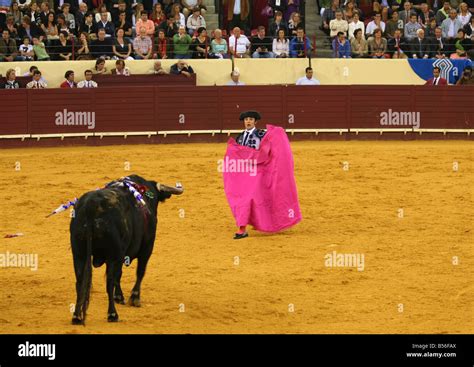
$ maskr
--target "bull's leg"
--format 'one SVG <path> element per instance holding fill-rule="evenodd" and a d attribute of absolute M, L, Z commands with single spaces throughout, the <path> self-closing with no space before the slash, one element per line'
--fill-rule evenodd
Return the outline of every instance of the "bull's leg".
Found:
<path fill-rule="evenodd" d="M 121 304 L 125 304 L 125 298 L 124 298 L 120 283 L 122 274 L 122 265 L 120 265 L 118 269 L 117 269 L 115 281 L 114 295 L 114 299 L 116 303 Z"/>
<path fill-rule="evenodd" d="M 117 322 L 119 318 L 115 307 L 114 296 L 114 290 L 116 278 L 117 261 L 107 261 L 107 266 L 106 275 L 107 283 L 106 287 L 109 301 L 108 312 L 108 322 Z"/>
<path fill-rule="evenodd" d="M 80 301 L 80 293 L 83 275 L 82 274 L 82 270 L 84 267 L 83 261 L 79 261 L 81 260 L 75 258 L 74 260 L 74 264 L 76 279 L 76 301 L 73 315 L 72 320 L 72 324 L 75 325 L 80 325 L 84 323 L 84 321 L 79 313 L 80 312 L 80 308 L 78 307 L 77 307 Z"/>
<path fill-rule="evenodd" d="M 145 274 L 145 272 L 148 260 L 149 260 L 150 254 L 148 254 L 145 256 L 138 257 L 137 274 L 136 272 L 137 277 L 136 282 L 132 290 L 131 296 L 129 300 L 129 304 L 135 307 L 140 307 L 140 291 L 141 283 Z"/>

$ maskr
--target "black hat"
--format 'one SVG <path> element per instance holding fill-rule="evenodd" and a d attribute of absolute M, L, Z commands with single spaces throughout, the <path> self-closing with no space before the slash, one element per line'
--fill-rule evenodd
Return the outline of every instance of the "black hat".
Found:
<path fill-rule="evenodd" d="M 239 118 L 242 122 L 246 117 L 250 117 L 255 119 L 256 120 L 260 120 L 261 118 L 260 114 L 258 112 L 254 111 L 245 111 L 240 114 L 240 118 Z"/>

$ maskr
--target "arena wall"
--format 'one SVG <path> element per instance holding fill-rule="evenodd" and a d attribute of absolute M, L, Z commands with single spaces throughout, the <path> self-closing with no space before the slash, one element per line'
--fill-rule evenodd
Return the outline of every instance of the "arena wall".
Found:
<path fill-rule="evenodd" d="M 311 64 L 315 71 L 314 76 L 324 85 L 379 85 L 383 84 L 394 85 L 417 85 L 424 84 L 424 80 L 415 73 L 407 60 L 317 59 L 312 59 Z M 248 85 L 295 84 L 296 80 L 304 75 L 304 70 L 308 65 L 308 59 L 239 59 L 235 61 L 235 66 L 241 71 L 241 80 Z M 88 69 L 93 69 L 95 61 L 51 61 L 47 62 L 30 62 L 0 63 L 0 74 L 5 75 L 9 68 L 15 68 L 18 75 L 23 75 L 28 72 L 30 66 L 35 65 L 41 70 L 45 79 L 50 87 L 58 87 L 64 80 L 64 75 L 67 70 L 74 70 L 77 81 L 82 80 L 84 71 Z M 221 86 L 230 81 L 230 73 L 232 69 L 232 64 L 230 60 L 187 60 L 197 74 L 197 86 Z M 125 62 L 133 74 L 147 74 L 152 72 L 154 60 L 134 60 Z M 167 71 L 176 60 L 163 60 L 162 65 Z M 114 66 L 114 61 L 107 61 L 106 66 L 110 71 Z"/>
<path fill-rule="evenodd" d="M 26 146 L 41 141 L 49 141 L 52 145 L 72 143 L 88 144 L 95 140 L 104 145 L 111 136 L 118 142 L 126 143 L 125 139 L 134 137 L 149 142 L 176 141 L 188 141 L 188 137 L 223 140 L 242 129 L 238 116 L 243 110 L 254 109 L 259 110 L 263 117 L 260 125 L 272 124 L 284 127 L 290 135 L 315 137 L 362 138 L 363 134 L 401 136 L 407 138 L 426 136 L 444 138 L 448 135 L 471 139 L 474 134 L 474 86 L 455 87 L 401 86 L 324 86 L 318 87 L 286 86 L 205 87 L 185 86 L 152 86 L 148 87 L 128 87 L 125 94 L 122 88 L 18 90 L 0 90 L 0 99 L 2 107 L 2 122 L 0 126 L 0 148 L 14 145 Z"/>

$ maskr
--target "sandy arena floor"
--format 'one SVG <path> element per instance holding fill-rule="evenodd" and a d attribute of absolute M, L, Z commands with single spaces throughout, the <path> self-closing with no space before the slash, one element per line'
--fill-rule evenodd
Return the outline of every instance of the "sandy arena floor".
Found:
<path fill-rule="evenodd" d="M 0 150 L 0 253 L 38 253 L 40 267 L 36 272 L 26 268 L 0 268 L 0 333 L 474 333 L 474 187 L 474 145 L 469 142 L 292 142 L 303 222 L 288 231 L 272 236 L 251 231 L 249 239 L 233 241 L 234 223 L 224 195 L 221 174 L 217 172 L 217 162 L 224 154 L 226 144 L 206 144 Z M 157 240 L 142 287 L 142 307 L 118 306 L 120 323 L 108 324 L 106 318 L 105 267 L 94 270 L 92 298 L 86 327 L 71 326 L 70 305 L 75 302 L 74 277 L 69 240 L 69 214 L 64 212 L 45 220 L 45 215 L 61 203 L 131 172 L 171 185 L 178 181 L 183 182 L 185 193 L 160 205 Z M 325 267 L 325 255 L 334 252 L 364 254 L 364 271 L 348 267 Z M 135 278 L 134 263 L 123 271 L 122 284 L 127 299 Z M 6 234 L 24 232 L 24 237 L 3 238 Z M 459 171 L 452 170 L 454 161 L 459 162 Z M 21 162 L 21 171 L 15 171 L 15 162 Z M 131 165 L 130 171 L 123 171 L 127 160 Z"/>

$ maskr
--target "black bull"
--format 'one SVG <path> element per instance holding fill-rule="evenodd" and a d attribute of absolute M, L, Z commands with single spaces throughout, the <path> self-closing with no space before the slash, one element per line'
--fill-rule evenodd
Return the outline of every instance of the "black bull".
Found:
<path fill-rule="evenodd" d="M 140 306 L 140 286 L 145 273 L 147 263 L 153 251 L 157 222 L 158 203 L 170 198 L 173 194 L 178 195 L 182 193 L 182 189 L 161 185 L 154 181 L 148 181 L 139 176 L 133 175 L 127 177 L 142 191 L 146 205 L 141 205 L 129 190 L 125 187 L 109 187 L 99 190 L 89 192 L 80 197 L 75 206 L 75 211 L 70 226 L 70 234 L 76 280 L 77 299 L 72 324 L 84 324 L 89 301 L 92 279 L 92 266 L 98 267 L 106 263 L 106 287 L 109 301 L 108 312 L 108 322 L 118 321 L 118 315 L 115 306 L 115 302 L 124 304 L 124 298 L 120 283 L 123 262 L 137 259 L 137 278 L 129 300 L 129 304 L 136 307 Z"/>

